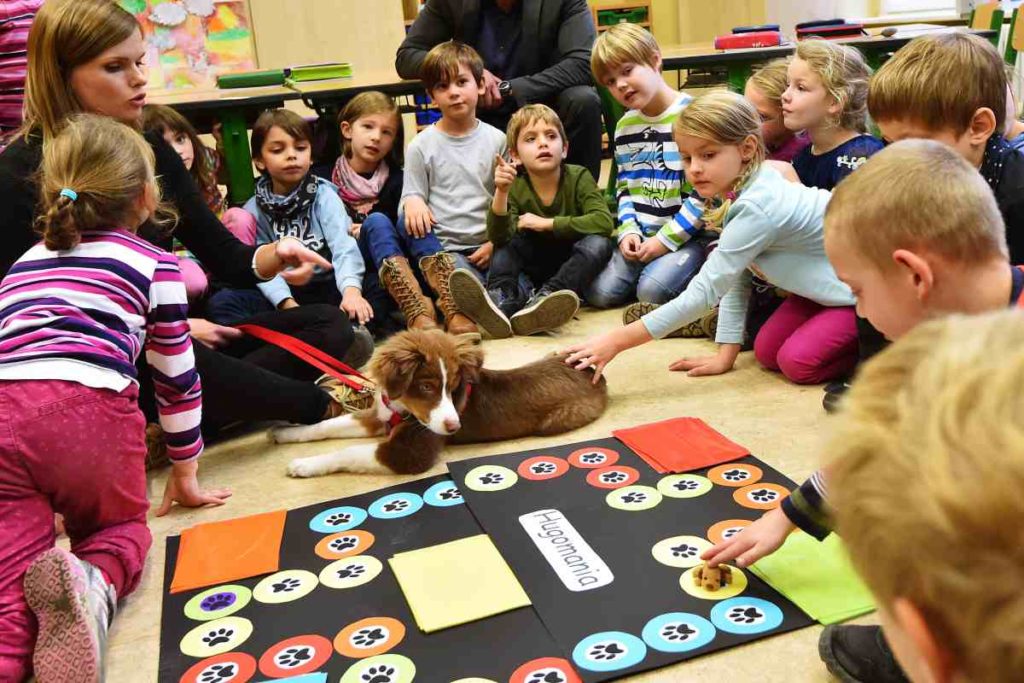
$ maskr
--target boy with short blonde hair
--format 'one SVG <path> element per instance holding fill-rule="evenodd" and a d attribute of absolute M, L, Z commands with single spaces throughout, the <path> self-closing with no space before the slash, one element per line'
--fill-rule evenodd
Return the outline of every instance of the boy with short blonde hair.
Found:
<path fill-rule="evenodd" d="M 623 319 L 627 323 L 679 295 L 704 263 L 706 247 L 692 237 L 703 236 L 703 203 L 686 184 L 680 153 L 672 135 L 672 123 L 692 99 L 688 94 L 675 91 L 665 83 L 661 73 L 662 59 L 657 43 L 650 32 L 634 24 L 616 24 L 600 34 L 592 51 L 591 64 L 594 77 L 627 110 L 615 127 L 614 153 L 618 171 L 616 190 L 618 205 L 618 249 L 587 292 L 587 300 L 596 307 L 607 308 L 623 305 L 635 296 L 643 303 L 628 308 Z M 687 336 L 705 336 L 698 325 L 693 325 Z"/>
<path fill-rule="evenodd" d="M 917 38 L 902 48 L 876 72 L 869 84 L 868 109 L 885 138 L 892 142 L 910 138 L 927 138 L 942 142 L 955 149 L 980 171 L 994 193 L 1004 220 L 1011 263 L 1024 263 L 1024 155 L 1010 146 L 1004 137 L 1008 84 L 1004 62 L 992 43 L 980 37 L 958 31 Z"/>
<path fill-rule="evenodd" d="M 953 313 L 977 314 L 1021 305 L 1024 300 L 1024 270 L 1008 263 L 1004 228 L 999 209 L 987 183 L 967 161 L 951 147 L 935 141 L 918 139 L 895 143 L 873 156 L 834 190 L 825 215 L 825 251 L 839 279 L 849 285 L 857 299 L 857 312 L 890 339 L 900 338 L 922 322 Z M 712 563 L 733 561 L 744 567 L 777 550 L 796 526 L 821 540 L 831 532 L 831 471 L 821 470 L 785 498 L 780 508 L 770 511 L 741 532 L 703 554 Z M 831 626 L 822 633 L 819 649 L 830 670 L 844 681 L 896 683 L 906 680 L 892 658 L 876 627 Z"/>
<path fill-rule="evenodd" d="M 487 235 L 496 247 L 485 289 L 468 271 L 457 269 L 451 277 L 452 294 L 461 309 L 493 338 L 532 334 L 554 330 L 573 319 L 585 289 L 606 264 L 614 247 L 609 238 L 615 223 L 601 191 L 586 168 L 565 163 L 569 144 L 561 121 L 555 111 L 543 104 L 532 104 L 515 111 L 509 123 L 507 142 L 511 162 L 498 157 L 494 175 L 496 191 L 487 216 Z"/>
<path fill-rule="evenodd" d="M 836 457 L 829 470 L 831 497 L 838 527 L 856 568 L 875 595 L 885 635 L 910 681 L 970 681 L 977 683 L 1017 680 L 1024 668 L 1024 552 L 1019 523 L 1024 514 L 1024 421 L 1024 317 L 1017 311 L 1004 311 L 971 318 L 956 316 L 922 325 L 867 364 L 854 385 L 829 449 Z"/>

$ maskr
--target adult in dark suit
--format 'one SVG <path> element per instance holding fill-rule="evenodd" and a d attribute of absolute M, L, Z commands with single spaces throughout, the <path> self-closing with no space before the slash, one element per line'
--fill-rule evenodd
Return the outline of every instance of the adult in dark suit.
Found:
<path fill-rule="evenodd" d="M 428 0 L 396 53 L 396 69 L 403 78 L 418 78 L 422 63 L 428 51 L 439 43 L 454 39 L 471 45 L 481 54 L 485 67 L 485 95 L 479 99 L 477 114 L 483 120 L 505 131 L 511 113 L 525 104 L 543 102 L 554 108 L 562 119 L 570 142 L 568 161 L 587 167 L 596 179 L 599 175 L 602 125 L 601 102 L 593 86 L 590 70 L 591 49 L 596 37 L 592 14 L 585 0 Z"/>

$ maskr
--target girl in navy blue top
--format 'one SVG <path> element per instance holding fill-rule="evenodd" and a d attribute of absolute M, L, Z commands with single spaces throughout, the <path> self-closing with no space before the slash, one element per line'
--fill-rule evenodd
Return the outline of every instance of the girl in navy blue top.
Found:
<path fill-rule="evenodd" d="M 792 163 L 803 185 L 830 190 L 869 157 L 883 147 L 882 141 L 866 133 L 867 111 L 866 101 L 870 69 L 856 49 L 825 40 L 808 40 L 798 44 L 797 51 L 788 68 L 788 86 L 782 97 L 783 120 L 786 128 L 793 131 L 806 130 L 812 143 L 794 157 Z"/>

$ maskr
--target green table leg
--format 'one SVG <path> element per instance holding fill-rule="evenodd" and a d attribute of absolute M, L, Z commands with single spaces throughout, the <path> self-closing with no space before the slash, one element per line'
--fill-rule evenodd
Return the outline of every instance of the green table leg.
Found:
<path fill-rule="evenodd" d="M 230 185 L 229 204 L 234 205 L 241 205 L 254 195 L 255 185 L 245 117 L 242 112 L 235 110 L 224 110 L 219 113 L 223 133 L 225 162 L 227 166 Z"/>

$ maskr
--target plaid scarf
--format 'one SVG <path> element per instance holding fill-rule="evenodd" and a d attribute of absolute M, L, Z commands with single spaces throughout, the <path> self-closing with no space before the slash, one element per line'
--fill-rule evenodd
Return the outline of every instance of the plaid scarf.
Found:
<path fill-rule="evenodd" d="M 256 184 L 255 197 L 258 208 L 267 217 L 274 235 L 279 239 L 285 237 L 296 237 L 309 249 L 319 252 L 327 248 L 323 235 L 317 235 L 312 229 L 312 207 L 317 194 L 318 182 L 314 176 L 307 174 L 295 189 L 289 194 L 285 196 L 273 194 L 271 177 L 265 175 L 259 178 Z"/>

